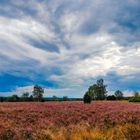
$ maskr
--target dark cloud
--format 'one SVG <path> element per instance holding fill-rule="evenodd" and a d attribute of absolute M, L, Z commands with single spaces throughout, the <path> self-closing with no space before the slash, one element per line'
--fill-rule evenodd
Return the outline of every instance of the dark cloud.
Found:
<path fill-rule="evenodd" d="M 42 49 L 46 51 L 55 52 L 59 53 L 59 48 L 55 43 L 51 43 L 41 40 L 40 41 L 36 40 L 30 40 L 31 45 L 33 45 L 35 47 Z"/>
<path fill-rule="evenodd" d="M 134 79 L 140 75 L 140 66 L 138 61 L 140 57 L 139 47 L 140 45 L 140 0 L 129 0 L 125 1 L 119 0 L 115 1 L 109 0 L 77 0 L 79 1 L 71 0 L 49 0 L 45 1 L 41 0 L 33 0 L 25 2 L 17 0 L 0 0 L 0 59 L 0 72 L 1 76 L 0 83 L 1 87 L 4 86 L 5 92 L 17 86 L 27 85 L 36 83 L 53 88 L 71 88 L 78 92 L 83 91 L 93 81 L 98 78 L 103 77 L 112 84 L 110 90 L 116 87 L 120 87 L 122 90 L 129 89 L 129 90 L 140 89 L 138 85 L 139 80 L 134 81 Z M 5 86 L 6 82 L 9 86 Z M 10 79 L 8 83 L 8 78 Z"/>

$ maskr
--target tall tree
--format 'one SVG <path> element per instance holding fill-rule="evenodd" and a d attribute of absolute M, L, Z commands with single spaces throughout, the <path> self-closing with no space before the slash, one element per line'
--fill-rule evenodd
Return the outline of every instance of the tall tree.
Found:
<path fill-rule="evenodd" d="M 91 96 L 93 98 L 91 99 L 100 100 L 104 100 L 105 99 L 107 95 L 107 92 L 106 87 L 108 86 L 104 85 L 104 80 L 102 79 L 98 79 L 100 80 L 97 80 L 96 84 L 94 84 L 87 89 L 89 90 L 85 93 Z"/>
<path fill-rule="evenodd" d="M 43 96 L 44 90 L 41 86 L 35 85 L 33 89 L 33 96 L 39 101 L 41 101 Z"/>
<path fill-rule="evenodd" d="M 97 95 L 96 95 L 98 100 L 104 100 L 106 98 L 107 94 L 106 85 L 104 85 L 104 80 L 103 79 L 99 79 L 98 81 L 97 79 L 95 91 Z"/>

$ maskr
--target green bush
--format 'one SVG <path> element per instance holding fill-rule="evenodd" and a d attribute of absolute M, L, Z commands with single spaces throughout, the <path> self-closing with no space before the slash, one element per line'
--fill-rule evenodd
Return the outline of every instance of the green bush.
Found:
<path fill-rule="evenodd" d="M 107 100 L 116 100 L 116 97 L 113 95 L 109 95 L 108 97 L 107 95 Z"/>
<path fill-rule="evenodd" d="M 92 99 L 90 95 L 86 93 L 87 94 L 85 94 L 83 99 L 84 103 L 91 103 Z"/>
<path fill-rule="evenodd" d="M 130 98 L 129 101 L 130 102 L 140 102 L 140 97 L 132 97 L 134 98 Z"/>

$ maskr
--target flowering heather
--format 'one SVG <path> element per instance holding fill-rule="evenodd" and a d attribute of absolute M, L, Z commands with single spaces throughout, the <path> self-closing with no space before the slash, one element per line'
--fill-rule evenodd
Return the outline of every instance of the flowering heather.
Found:
<path fill-rule="evenodd" d="M 19 140 L 26 139 L 48 139 L 48 140 L 52 139 L 50 133 L 61 132 L 58 130 L 63 130 L 63 133 L 73 131 L 74 127 L 80 125 L 84 127 L 92 129 L 97 128 L 101 130 L 105 130 L 119 126 L 134 125 L 140 125 L 140 103 L 131 103 L 120 101 L 111 102 L 107 101 L 94 101 L 90 104 L 83 104 L 83 102 L 47 102 L 39 103 L 41 102 L 15 103 L 0 103 L 0 139 L 9 139 L 7 140 L 16 139 L 21 139 Z"/>

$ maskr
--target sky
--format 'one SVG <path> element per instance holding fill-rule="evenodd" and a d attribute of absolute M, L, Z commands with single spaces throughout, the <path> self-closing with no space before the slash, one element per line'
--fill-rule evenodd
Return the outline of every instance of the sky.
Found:
<path fill-rule="evenodd" d="M 61 96 L 76 97 L 83 97 L 89 86 L 95 83 L 97 79 L 103 78 L 105 83 L 107 86 L 108 93 L 111 94 L 116 90 L 122 90 L 126 96 L 130 96 L 133 91 L 140 91 L 140 0 L 58 0 L 0 0 L 0 96 L 9 96 L 13 94 L 18 94 L 19 96 L 24 92 L 28 92 L 32 93 L 33 85 L 38 84 L 45 88 L 44 96 L 48 97 L 55 95 L 61 97 Z"/>

